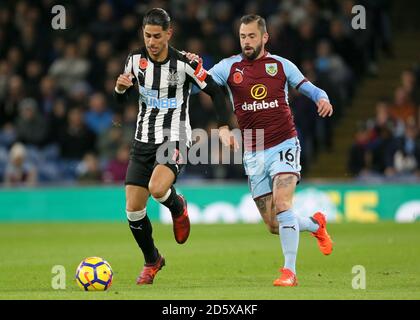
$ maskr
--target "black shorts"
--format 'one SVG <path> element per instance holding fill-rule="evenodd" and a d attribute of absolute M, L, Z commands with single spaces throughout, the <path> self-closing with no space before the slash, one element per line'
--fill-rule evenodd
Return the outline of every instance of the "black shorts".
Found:
<path fill-rule="evenodd" d="M 147 188 L 153 171 L 158 164 L 162 164 L 171 169 L 175 176 L 175 183 L 178 175 L 186 164 L 188 151 L 186 143 L 176 141 L 172 142 L 166 142 L 162 144 L 157 144 L 145 143 L 134 140 L 130 152 L 130 158 L 125 181 L 125 185 L 132 185 L 141 186 Z"/>

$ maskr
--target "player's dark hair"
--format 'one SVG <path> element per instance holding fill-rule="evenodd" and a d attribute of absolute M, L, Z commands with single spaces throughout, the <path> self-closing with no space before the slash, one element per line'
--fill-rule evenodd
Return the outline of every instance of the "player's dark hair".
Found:
<path fill-rule="evenodd" d="M 143 25 L 142 23 L 143 28 L 147 25 L 154 25 L 161 26 L 163 30 L 167 31 L 170 26 L 170 21 L 171 21 L 170 17 L 166 11 L 164 9 L 160 8 L 153 8 L 146 13 L 143 19 Z"/>
<path fill-rule="evenodd" d="M 261 33 L 266 33 L 267 31 L 266 22 L 264 18 L 258 15 L 254 14 L 250 14 L 243 16 L 240 20 L 241 24 L 248 24 L 253 22 L 256 21 L 259 29 L 260 29 Z"/>

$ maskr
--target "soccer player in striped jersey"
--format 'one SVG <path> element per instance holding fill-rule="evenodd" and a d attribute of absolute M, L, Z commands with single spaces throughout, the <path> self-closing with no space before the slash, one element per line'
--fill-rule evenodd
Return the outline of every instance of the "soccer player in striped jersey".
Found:
<path fill-rule="evenodd" d="M 173 230 L 176 241 L 181 244 L 187 240 L 190 230 L 186 199 L 182 195 L 178 195 L 173 185 L 181 169 L 186 164 L 188 148 L 191 144 L 191 129 L 189 121 L 189 97 L 193 83 L 206 93 L 210 95 L 217 112 L 219 125 L 224 127 L 228 122 L 228 114 L 223 91 L 207 73 L 200 63 L 187 59 L 184 54 L 169 45 L 172 32 L 169 14 L 164 10 L 157 7 L 147 12 L 143 20 L 142 28 L 145 47 L 130 54 L 126 60 L 124 73 L 119 76 L 116 82 L 115 93 L 118 102 L 124 102 L 128 97 L 129 91 L 134 90 L 134 81 L 139 91 L 139 113 L 126 176 L 126 212 L 130 229 L 144 256 L 145 262 L 141 273 L 137 279 L 137 284 L 152 284 L 156 274 L 165 264 L 165 260 L 156 247 L 152 235 L 152 226 L 146 212 L 146 204 L 150 195 L 170 210 L 173 221 Z"/>
<path fill-rule="evenodd" d="M 281 276 L 272 283 L 276 286 L 297 286 L 296 261 L 300 231 L 310 231 L 317 240 L 320 251 L 327 256 L 331 253 L 333 243 L 326 229 L 326 216 L 319 211 L 309 218 L 297 216 L 292 210 L 292 201 L 296 186 L 300 179 L 300 146 L 292 114 L 288 102 L 288 86 L 291 86 L 308 97 L 317 105 L 318 113 L 321 117 L 331 116 L 334 110 L 325 92 L 308 81 L 291 61 L 270 53 L 264 49 L 269 37 L 264 19 L 257 15 L 245 15 L 241 20 L 239 34 L 242 53 L 222 60 L 208 71 L 218 84 L 227 88 L 239 126 L 243 133 L 245 150 L 243 160 L 253 198 L 270 233 L 279 234 L 284 257 L 284 267 L 280 270 Z M 223 141 L 229 141 L 230 131 L 222 131 Z M 188 53 L 189 59 L 198 59 L 196 55 Z M 258 135 L 258 130 L 263 130 L 262 140 Z"/>

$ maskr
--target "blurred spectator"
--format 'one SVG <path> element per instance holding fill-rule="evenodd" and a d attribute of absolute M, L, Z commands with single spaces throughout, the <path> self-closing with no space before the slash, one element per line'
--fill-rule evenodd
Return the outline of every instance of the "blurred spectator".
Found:
<path fill-rule="evenodd" d="M 420 106 L 420 85 L 417 80 L 416 77 L 414 70 L 409 69 L 402 71 L 401 78 L 401 87 L 404 89 L 408 96 L 409 101 L 413 102 L 414 105 L 418 107 Z"/>
<path fill-rule="evenodd" d="M 77 181 L 81 184 L 94 184 L 98 183 L 102 181 L 102 175 L 97 157 L 92 153 L 88 153 L 84 155 L 82 162 L 78 165 L 76 169 L 77 177 Z"/>
<path fill-rule="evenodd" d="M 0 127 L 6 123 L 13 123 L 19 114 L 18 109 L 18 105 L 20 101 L 24 98 L 24 84 L 22 78 L 19 76 L 15 75 L 10 78 L 8 85 L 8 91 L 5 99 L 1 102 L 0 107 Z"/>
<path fill-rule="evenodd" d="M 134 137 L 136 126 L 137 124 L 138 106 L 134 104 L 131 104 L 127 105 L 124 111 L 123 118 L 122 131 L 123 129 L 123 141 L 127 143 L 131 143 Z"/>
<path fill-rule="evenodd" d="M 67 125 L 61 131 L 58 139 L 60 147 L 61 152 L 61 156 L 65 159 L 81 159 L 85 154 L 94 150 L 96 138 L 93 132 L 86 127 L 83 121 L 83 111 L 77 107 L 72 109 L 68 112 L 67 121 Z"/>
<path fill-rule="evenodd" d="M 27 161 L 27 155 L 25 146 L 21 143 L 17 143 L 12 146 L 9 155 L 9 161 L 6 166 L 4 182 L 6 187 L 19 186 L 32 186 L 36 184 L 37 180 L 37 172 L 35 167 L 31 163 Z"/>
<path fill-rule="evenodd" d="M 418 134 L 418 130 L 416 126 L 412 121 L 406 124 L 404 136 L 394 138 L 388 149 L 386 161 L 387 161 L 387 167 L 385 172 L 387 176 L 408 176 L 415 174 L 420 177 L 420 170 L 419 166 L 420 162 L 420 140 Z"/>
<path fill-rule="evenodd" d="M 355 47 L 353 42 L 349 36 L 345 33 L 343 23 L 340 19 L 332 19 L 330 26 L 330 32 L 331 44 L 334 51 L 343 58 L 344 62 L 345 62 L 359 79 L 362 76 L 364 71 L 363 64 L 361 63 L 362 59 L 362 54 L 359 49 L 360 48 Z"/>
<path fill-rule="evenodd" d="M 17 138 L 22 142 L 26 144 L 37 146 L 42 146 L 45 142 L 47 137 L 48 129 L 47 124 L 45 120 L 39 113 L 36 100 L 30 98 L 26 98 L 19 103 L 19 115 L 16 121 L 16 128 Z"/>
<path fill-rule="evenodd" d="M 406 91 L 403 87 L 400 87 L 395 90 L 394 98 L 394 102 L 390 109 L 390 113 L 393 119 L 398 122 L 403 123 L 407 122 L 411 119 L 415 119 L 416 113 L 414 105 L 410 100 L 408 95 Z"/>
<path fill-rule="evenodd" d="M 368 177 L 371 181 L 378 174 L 387 179 L 403 181 L 415 181 L 420 178 L 420 142 L 418 118 L 416 118 L 418 110 L 413 103 L 416 96 L 417 79 L 416 79 L 414 70 L 408 69 L 401 72 L 401 86 L 395 89 L 393 102 L 391 105 L 386 98 L 377 102 L 376 107 L 376 115 L 374 119 L 367 120 L 365 130 L 359 130 L 356 136 L 356 140 L 350 152 L 349 159 L 349 168 L 353 175 L 357 175 L 360 177 Z"/>
<path fill-rule="evenodd" d="M 106 2 L 101 2 L 97 8 L 97 15 L 96 19 L 92 19 L 90 24 L 89 29 L 95 39 L 100 41 L 103 40 L 114 39 L 117 28 L 113 18 L 114 14 L 113 9 L 110 3 Z"/>
<path fill-rule="evenodd" d="M 296 62 L 299 64 L 306 59 L 310 60 L 314 60 L 316 56 L 316 52 L 317 40 L 314 35 L 313 24 L 310 20 L 305 20 L 299 25 L 298 32 L 297 51 L 299 55 Z"/>
<path fill-rule="evenodd" d="M 54 103 L 52 108 L 52 112 L 48 115 L 49 123 L 49 135 L 48 133 L 49 142 L 58 142 L 61 133 L 64 127 L 65 128 L 67 124 L 66 119 L 67 113 L 65 101 L 62 99 L 57 99 Z"/>
<path fill-rule="evenodd" d="M 108 129 L 112 124 L 112 113 L 108 109 L 106 103 L 105 96 L 101 93 L 95 93 L 90 97 L 89 104 L 89 111 L 85 115 L 85 122 L 88 128 L 92 131 L 97 135 L 102 133 Z"/>
<path fill-rule="evenodd" d="M 0 101 L 2 101 L 5 99 L 7 91 L 9 79 L 11 76 L 11 72 L 10 67 L 7 62 L 6 60 L 0 60 Z"/>
<path fill-rule="evenodd" d="M 0 130 L 0 146 L 3 146 L 7 148 L 9 147 L 16 141 L 17 137 L 16 130 L 13 124 L 11 123 L 6 123 Z"/>
<path fill-rule="evenodd" d="M 112 42 L 103 40 L 99 42 L 95 45 L 95 55 L 91 62 L 91 66 L 88 78 L 94 89 L 99 90 L 103 90 L 103 83 L 101 80 L 105 79 L 107 68 L 107 61 L 111 59 L 112 55 Z"/>
<path fill-rule="evenodd" d="M 83 81 L 79 81 L 71 85 L 70 91 L 68 94 L 68 99 L 72 104 L 77 105 L 84 106 L 88 104 L 89 100 L 89 95 L 91 91 L 91 87 L 90 86 L 87 82 Z"/>
<path fill-rule="evenodd" d="M 40 95 L 39 99 L 40 105 L 40 110 L 42 114 L 47 115 L 52 112 L 53 106 L 55 101 L 58 97 L 57 90 L 55 82 L 52 77 L 48 76 L 46 76 L 41 79 L 40 84 Z"/>
<path fill-rule="evenodd" d="M 28 96 L 35 97 L 39 98 L 39 91 L 40 87 L 39 84 L 40 84 L 43 72 L 44 72 L 42 63 L 36 60 L 32 60 L 28 62 L 27 62 L 26 66 L 25 75 L 25 82 L 28 89 L 26 93 Z"/>
<path fill-rule="evenodd" d="M 328 78 L 330 82 L 335 84 L 340 89 L 340 97 L 342 101 L 348 101 L 350 94 L 350 86 L 351 72 L 344 62 L 342 58 L 336 54 L 332 52 L 330 43 L 326 40 L 322 40 L 324 41 L 319 42 L 317 49 L 317 57 L 315 61 L 315 67 L 318 73 Z"/>
<path fill-rule="evenodd" d="M 122 144 L 118 149 L 117 153 L 115 158 L 110 161 L 109 162 L 105 170 L 104 177 L 104 181 L 110 183 L 124 182 L 128 165 L 130 153 L 130 144 Z"/>
<path fill-rule="evenodd" d="M 90 63 L 85 59 L 79 56 L 77 51 L 77 47 L 75 43 L 70 43 L 66 45 L 65 50 L 64 57 L 58 59 L 54 61 L 49 70 L 49 74 L 57 81 L 57 85 L 68 93 L 74 83 L 85 78 L 88 72 L 90 67 Z"/>
<path fill-rule="evenodd" d="M 107 160 L 115 157 L 119 147 L 123 141 L 123 132 L 120 126 L 112 126 L 98 136 L 97 149 L 101 158 Z M 120 122 L 120 116 L 117 116 L 114 121 Z"/>
<path fill-rule="evenodd" d="M 355 135 L 355 140 L 350 150 L 349 156 L 348 167 L 349 171 L 353 176 L 362 175 L 366 173 L 369 169 L 370 165 L 370 161 L 368 151 L 369 136 L 369 131 L 364 124 L 359 124 L 357 131 Z"/>
<path fill-rule="evenodd" d="M 387 101 L 383 100 L 377 103 L 376 108 L 376 115 L 375 119 L 368 120 L 367 125 L 370 131 L 369 136 L 369 149 L 371 160 L 371 169 L 379 174 L 383 174 L 386 168 L 386 155 L 388 147 L 392 141 L 393 137 L 393 133 L 395 126 L 389 112 L 389 106 Z"/>

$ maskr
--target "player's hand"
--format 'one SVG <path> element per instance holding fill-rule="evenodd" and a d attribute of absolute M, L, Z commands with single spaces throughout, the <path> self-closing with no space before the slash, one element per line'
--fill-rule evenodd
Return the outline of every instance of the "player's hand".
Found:
<path fill-rule="evenodd" d="M 232 148 L 235 152 L 239 149 L 239 144 L 235 136 L 230 131 L 228 126 L 224 126 L 219 128 L 219 137 L 221 141 L 224 146 Z"/>
<path fill-rule="evenodd" d="M 319 116 L 324 117 L 328 116 L 329 118 L 333 113 L 333 108 L 329 101 L 325 99 L 320 99 L 317 103 L 317 111 L 319 115 Z"/>
<path fill-rule="evenodd" d="M 202 58 L 199 56 L 197 54 L 188 52 L 182 51 L 183 55 L 184 53 L 185 55 L 190 61 L 194 61 L 195 60 L 202 64 L 203 62 Z"/>
<path fill-rule="evenodd" d="M 117 90 L 121 91 L 125 91 L 126 90 L 133 85 L 132 79 L 134 78 L 134 75 L 130 73 L 125 73 L 127 74 L 120 74 L 116 82 L 116 86 Z"/>

